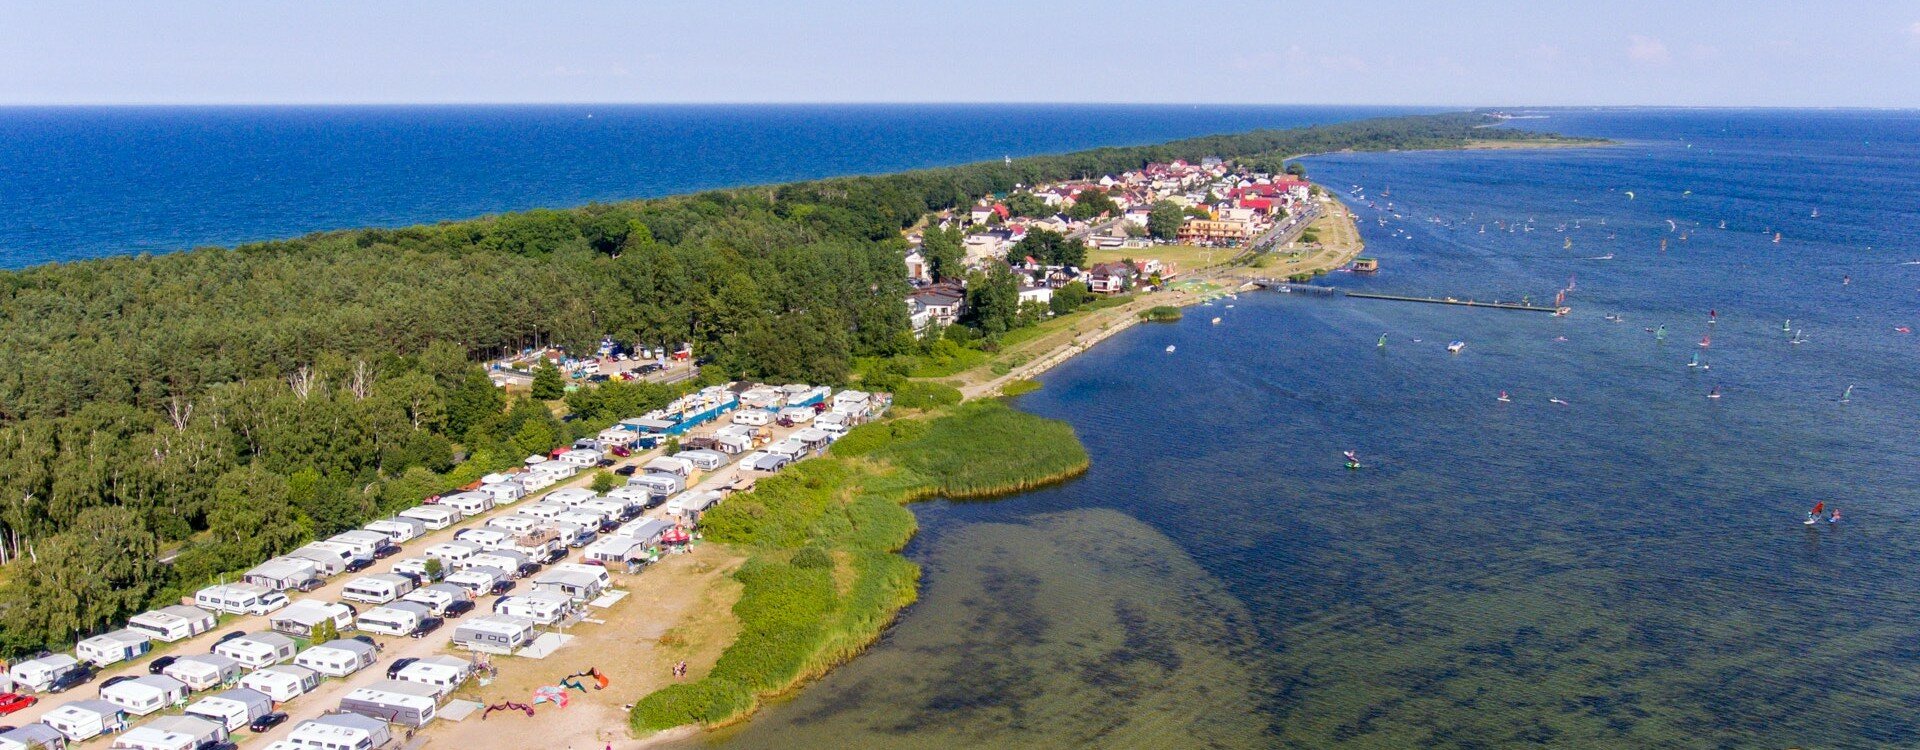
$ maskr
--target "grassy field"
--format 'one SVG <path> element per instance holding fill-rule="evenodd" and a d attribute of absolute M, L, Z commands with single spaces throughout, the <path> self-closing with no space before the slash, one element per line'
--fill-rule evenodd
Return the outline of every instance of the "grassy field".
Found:
<path fill-rule="evenodd" d="M 937 409 L 920 418 L 899 418 L 860 426 L 834 444 L 828 456 L 805 461 L 759 481 L 754 491 L 730 498 L 702 519 L 706 538 L 750 553 L 733 577 L 743 588 L 731 611 L 740 625 L 739 637 L 718 656 L 711 671 L 695 681 L 675 683 L 640 698 L 629 714 L 629 723 L 639 735 L 692 724 L 711 726 L 734 722 L 751 713 L 762 700 L 785 692 L 861 652 L 916 595 L 919 569 L 897 553 L 916 531 L 916 520 L 903 504 L 929 496 L 974 497 L 1020 490 L 1078 475 L 1088 466 L 1088 456 L 1066 424 L 1015 411 L 1000 400 L 981 400 Z"/>
<path fill-rule="evenodd" d="M 1244 251 L 1231 248 L 1207 248 L 1185 245 L 1163 245 L 1146 248 L 1092 249 L 1088 253 L 1088 265 L 1132 259 L 1136 260 L 1155 259 L 1174 264 L 1177 270 L 1182 273 L 1215 266 L 1229 261 Z"/>

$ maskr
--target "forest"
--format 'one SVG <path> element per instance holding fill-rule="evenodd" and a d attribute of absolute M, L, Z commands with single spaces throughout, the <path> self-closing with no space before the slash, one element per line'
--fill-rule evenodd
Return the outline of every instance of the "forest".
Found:
<path fill-rule="evenodd" d="M 823 383 L 845 382 L 856 358 L 886 357 L 916 350 L 905 311 L 904 230 L 926 215 L 1024 184 L 1111 173 L 1176 159 L 1241 158 L 1276 170 L 1287 156 L 1329 151 L 1440 148 L 1477 140 L 1550 137 L 1486 125 L 1490 117 L 1461 113 L 1254 132 L 875 176 L 841 178 L 559 210 L 537 210 L 403 228 L 345 230 L 240 246 L 54 264 L 0 273 L 0 652 L 15 654 L 64 645 L 313 538 L 346 529 L 666 402 L 673 389 L 621 383 L 569 394 L 563 405 L 506 397 L 475 362 L 539 342 L 587 350 L 603 336 L 655 344 L 689 342 L 708 363 L 701 382 L 743 377 Z M 987 336 L 1011 326 L 1011 312 L 968 321 Z"/>

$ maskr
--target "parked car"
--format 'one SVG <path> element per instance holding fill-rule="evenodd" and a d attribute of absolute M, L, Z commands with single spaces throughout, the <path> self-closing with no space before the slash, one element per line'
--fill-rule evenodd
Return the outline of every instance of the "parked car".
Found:
<path fill-rule="evenodd" d="M 596 465 L 600 468 L 604 468 L 613 466 L 615 462 L 612 458 L 601 458 Z"/>
<path fill-rule="evenodd" d="M 444 619 L 440 617 L 427 617 L 422 619 L 412 632 L 408 633 L 410 638 L 421 638 L 430 634 L 439 628 L 444 624 Z"/>
<path fill-rule="evenodd" d="M 104 691 L 107 688 L 120 682 L 128 680 L 135 679 L 136 675 L 119 675 L 101 682 L 100 689 Z M 0 713 L 5 713 L 5 710 L 0 710 Z"/>
<path fill-rule="evenodd" d="M 254 719 L 248 726 L 251 731 L 257 733 L 263 733 L 285 722 L 288 718 L 288 714 L 281 712 L 273 712 Z"/>
<path fill-rule="evenodd" d="M 614 456 L 624 458 L 632 455 L 632 450 L 626 446 L 618 445 L 610 447 L 610 451 Z"/>
<path fill-rule="evenodd" d="M 352 640 L 359 641 L 373 647 L 378 651 L 383 649 L 383 646 L 370 636 L 362 634 L 352 636 Z"/>
<path fill-rule="evenodd" d="M 91 681 L 96 673 L 89 667 L 82 665 L 70 669 L 53 680 L 48 689 L 48 693 L 60 693 L 77 686 Z"/>
<path fill-rule="evenodd" d="M 149 674 L 157 675 L 162 673 L 162 671 L 173 664 L 177 660 L 177 656 L 161 656 L 149 663 L 148 668 Z"/>
<path fill-rule="evenodd" d="M 398 659 L 391 664 L 386 673 L 388 679 L 394 679 L 402 669 L 418 661 L 418 658 L 410 657 Z"/>
<path fill-rule="evenodd" d="M 448 605 L 443 611 L 442 616 L 449 619 L 457 618 L 474 610 L 476 606 L 472 600 L 458 600 Z"/>
<path fill-rule="evenodd" d="M 348 573 L 360 572 L 372 566 L 374 560 L 370 558 L 354 558 L 347 563 L 344 569 Z"/>
<path fill-rule="evenodd" d="M 216 646 L 238 638 L 244 637 L 247 634 L 246 631 L 234 631 L 221 636 L 213 645 Z M 210 653 L 212 652 L 210 648 Z"/>
<path fill-rule="evenodd" d="M 502 595 L 511 591 L 515 586 L 515 582 L 511 580 L 502 580 L 496 582 L 490 591 L 494 595 Z"/>
<path fill-rule="evenodd" d="M 420 588 L 425 584 L 422 576 L 413 572 L 399 571 L 393 571 L 394 574 L 407 578 L 412 582 L 414 588 Z"/>
<path fill-rule="evenodd" d="M 630 466 L 623 466 L 615 469 L 614 474 L 622 476 L 633 476 L 636 472 L 638 467 L 629 465 Z"/>
<path fill-rule="evenodd" d="M 310 578 L 298 584 L 293 588 L 304 593 L 309 593 L 320 588 L 324 585 L 324 581 L 318 578 Z"/>
<path fill-rule="evenodd" d="M 547 557 L 543 564 L 553 564 L 565 560 L 568 555 L 568 550 L 564 548 L 551 551 Z"/>
<path fill-rule="evenodd" d="M 373 553 L 376 559 L 386 559 L 402 551 L 402 547 L 396 544 L 390 543 L 382 543 Z"/>
<path fill-rule="evenodd" d="M 35 705 L 39 700 L 36 696 L 23 695 L 16 693 L 0 693 L 0 715 L 8 715 Z"/>

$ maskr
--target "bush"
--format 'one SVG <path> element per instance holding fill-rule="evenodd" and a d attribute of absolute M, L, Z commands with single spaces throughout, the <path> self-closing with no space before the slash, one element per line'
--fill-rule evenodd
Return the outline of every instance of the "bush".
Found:
<path fill-rule="evenodd" d="M 906 381 L 894 393 L 894 406 L 909 409 L 925 409 L 956 404 L 961 401 L 962 395 L 958 389 L 943 384 L 924 381 Z"/>
<path fill-rule="evenodd" d="M 1042 389 L 1042 384 L 1038 381 L 1030 379 L 1018 379 L 1007 383 L 1001 390 L 1002 397 L 1015 397 Z"/>
<path fill-rule="evenodd" d="M 1143 311 L 1139 315 L 1142 320 L 1150 322 L 1172 322 L 1180 320 L 1183 315 L 1182 311 L 1179 307 L 1167 305 L 1158 305 Z"/>
<path fill-rule="evenodd" d="M 928 430 L 928 423 L 923 420 L 896 419 L 859 425 L 839 440 L 834 442 L 829 449 L 830 454 L 837 457 L 853 457 L 863 455 L 898 441 L 916 439 Z"/>
<path fill-rule="evenodd" d="M 833 560 L 830 554 L 823 548 L 816 545 L 811 545 L 800 549 L 794 556 L 791 562 L 794 567 L 806 569 L 828 568 L 833 565 Z"/>
<path fill-rule="evenodd" d="M 709 677 L 695 682 L 673 684 L 646 696 L 636 703 L 629 720 L 636 733 L 648 733 L 690 724 L 709 724 L 721 722 L 751 710 L 755 700 L 751 692 L 732 682 Z"/>
<path fill-rule="evenodd" d="M 927 483 L 916 494 L 936 494 L 951 497 L 983 496 L 1023 490 L 1081 472 L 1089 464 L 1088 456 L 1068 424 L 1016 411 L 1000 400 L 971 401 L 934 420 L 925 434 L 916 440 L 894 442 L 873 454 L 917 475 Z"/>
<path fill-rule="evenodd" d="M 619 479 L 611 472 L 603 470 L 595 473 L 590 484 L 590 488 L 593 492 L 603 494 L 612 490 L 620 485 Z"/>

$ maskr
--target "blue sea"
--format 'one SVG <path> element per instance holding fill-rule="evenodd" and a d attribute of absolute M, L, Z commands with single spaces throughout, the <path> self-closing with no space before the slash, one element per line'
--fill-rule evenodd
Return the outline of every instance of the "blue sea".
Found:
<path fill-rule="evenodd" d="M 1514 125 L 1617 139 L 1612 148 L 1331 155 L 1307 159 L 1310 174 L 1357 208 L 1379 275 L 1330 274 L 1328 285 L 1383 293 L 1546 302 L 1567 287 L 1568 316 L 1259 291 L 1190 309 L 1181 323 L 1134 327 L 1054 370 L 1018 406 L 1072 423 L 1094 457 L 1091 472 L 1071 484 L 996 501 L 916 505 L 923 528 L 908 554 L 926 567 L 922 597 L 872 651 L 750 722 L 696 742 L 743 748 L 1021 747 L 1384 748 L 1423 747 L 1865 748 L 1920 745 L 1920 337 L 1899 331 L 1920 323 L 1920 112 L 1554 110 Z M 1815 502 L 1843 512 L 1839 523 L 1802 524 Z M 1344 468 L 1343 450 L 1356 450 L 1365 468 Z"/>
<path fill-rule="evenodd" d="M 835 105 L 598 106 L 230 107 L 0 108 L 0 269 L 99 256 L 227 245 L 360 226 L 401 226 L 537 207 L 556 207 L 851 174 L 875 173 L 1265 128 L 1281 128 L 1432 109 L 1361 107 Z"/>

